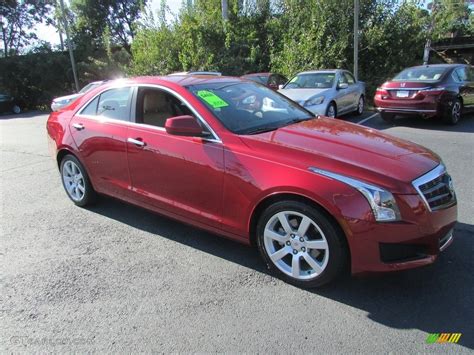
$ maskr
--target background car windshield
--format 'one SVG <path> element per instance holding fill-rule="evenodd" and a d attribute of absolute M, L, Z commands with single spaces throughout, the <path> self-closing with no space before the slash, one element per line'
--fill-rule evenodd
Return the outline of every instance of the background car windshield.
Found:
<path fill-rule="evenodd" d="M 308 119 L 314 117 L 311 113 L 282 95 L 260 84 L 249 82 L 220 82 L 218 83 L 210 83 L 195 85 L 187 87 L 196 97 L 208 107 L 227 129 L 238 134 L 250 134 L 266 130 L 272 130 L 289 124 L 296 121 Z"/>
<path fill-rule="evenodd" d="M 268 77 L 266 76 L 260 76 L 255 75 L 251 76 L 243 76 L 243 78 L 254 81 L 259 83 L 266 84 L 268 80 Z"/>
<path fill-rule="evenodd" d="M 335 78 L 335 73 L 310 73 L 306 74 L 299 74 L 292 78 L 289 83 L 285 85 L 284 89 L 303 88 L 329 88 L 333 87 L 334 82 Z"/>
<path fill-rule="evenodd" d="M 404 70 L 396 76 L 393 80 L 396 81 L 436 81 L 440 80 L 447 69 L 440 67 L 426 67 L 422 68 L 409 68 Z"/>

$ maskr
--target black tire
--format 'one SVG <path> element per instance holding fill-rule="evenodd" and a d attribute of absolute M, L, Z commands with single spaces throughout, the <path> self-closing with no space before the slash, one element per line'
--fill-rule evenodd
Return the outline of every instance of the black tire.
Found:
<path fill-rule="evenodd" d="M 395 118 L 395 115 L 391 113 L 381 112 L 380 111 L 380 115 L 382 119 L 383 120 L 388 123 L 393 123 Z"/>
<path fill-rule="evenodd" d="M 82 207 L 93 204 L 97 199 L 97 194 L 93 188 L 87 173 L 83 165 L 75 156 L 69 154 L 64 156 L 61 162 L 60 167 L 61 180 L 66 193 L 73 203 L 78 206 Z M 69 173 L 73 163 L 77 170 L 74 168 L 73 172 L 79 172 L 83 177 L 76 180 L 75 182 L 73 176 L 78 176 L 78 174 L 74 175 Z M 80 190 L 79 184 L 85 191 Z M 77 196 L 74 192 L 78 192 Z M 73 185 L 76 186 L 74 189 Z"/>
<path fill-rule="evenodd" d="M 355 112 L 355 114 L 359 116 L 363 114 L 365 105 L 365 99 L 363 95 L 362 94 L 359 98 L 357 108 Z M 362 103 L 361 105 L 361 101 L 362 99 Z"/>
<path fill-rule="evenodd" d="M 453 103 L 452 107 L 447 110 L 444 116 L 444 121 L 448 124 L 452 125 L 456 125 L 459 121 L 461 119 L 463 107 L 461 101 L 457 98 Z"/>
<path fill-rule="evenodd" d="M 321 286 L 334 280 L 343 273 L 347 264 L 349 254 L 345 237 L 340 229 L 324 212 L 304 202 L 286 200 L 272 204 L 262 214 L 257 224 L 256 233 L 258 248 L 264 260 L 271 271 L 284 281 L 302 288 L 313 288 Z M 278 222 L 272 224 L 277 214 L 284 211 L 292 211 L 288 213 L 290 226 L 294 232 L 299 225 L 290 225 L 298 223 L 296 215 L 292 221 L 292 213 L 297 213 L 306 216 L 316 224 L 323 234 L 318 234 L 316 227 L 310 226 L 303 236 L 306 241 L 298 246 L 294 246 L 293 242 L 299 242 L 301 235 L 296 232 L 297 237 L 291 240 L 293 234 L 285 234 L 286 241 L 277 241 L 264 236 L 266 227 L 277 228 Z M 279 267 L 273 262 L 267 249 L 268 245 L 287 250 L 280 259 L 275 261 L 281 265 Z M 313 259 L 325 265 L 321 272 L 311 275 L 312 266 L 306 262 L 308 254 L 312 255 L 317 254 Z M 324 240 L 315 239 L 311 234 L 324 238 L 327 247 L 328 253 L 311 248 L 307 242 Z M 288 275 L 293 273 L 294 258 L 297 258 L 299 278 Z M 283 272 L 280 267 L 291 264 L 291 271 Z M 307 250 L 303 250 L 300 245 L 305 245 Z M 317 260 L 320 257 L 327 262 Z M 281 224 L 280 230 L 284 234 Z"/>
<path fill-rule="evenodd" d="M 335 103 L 336 102 L 331 102 L 328 106 L 326 110 L 326 116 L 332 118 L 336 118 L 337 116 L 337 107 Z M 334 114 L 331 113 L 334 112 Z"/>

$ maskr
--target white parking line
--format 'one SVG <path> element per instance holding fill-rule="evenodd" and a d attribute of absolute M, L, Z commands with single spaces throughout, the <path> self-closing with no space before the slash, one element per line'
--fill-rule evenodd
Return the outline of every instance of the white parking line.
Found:
<path fill-rule="evenodd" d="M 374 117 L 379 113 L 374 113 L 374 114 L 368 117 L 361 120 L 362 121 L 357 122 L 357 124 L 362 124 Z"/>

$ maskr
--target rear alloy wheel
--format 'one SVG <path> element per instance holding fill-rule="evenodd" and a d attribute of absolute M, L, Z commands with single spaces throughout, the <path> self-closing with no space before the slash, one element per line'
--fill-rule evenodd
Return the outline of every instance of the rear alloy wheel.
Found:
<path fill-rule="evenodd" d="M 462 105 L 459 99 L 455 100 L 452 107 L 450 111 L 448 111 L 445 117 L 445 120 L 448 124 L 455 125 L 458 123 L 461 117 L 462 111 Z"/>
<path fill-rule="evenodd" d="M 283 201 L 270 206 L 263 214 L 257 226 L 257 242 L 261 253 L 269 268 L 286 281 L 301 287 L 310 288 L 320 286 L 331 281 L 339 275 L 342 271 L 347 259 L 347 249 L 344 242 L 344 238 L 339 231 L 323 213 L 307 204 L 295 201 Z"/>
<path fill-rule="evenodd" d="M 68 196 L 76 205 L 83 207 L 94 202 L 96 198 L 96 194 L 91 184 L 88 176 L 84 168 L 77 158 L 72 155 L 66 155 L 63 159 L 60 167 L 62 182 Z"/>
<path fill-rule="evenodd" d="M 21 113 L 21 109 L 18 105 L 14 105 L 12 109 L 12 111 L 14 114 L 18 114 Z"/>
<path fill-rule="evenodd" d="M 361 115 L 363 114 L 364 110 L 365 103 L 364 96 L 361 95 L 359 98 L 358 104 L 356 112 L 357 115 Z"/>
<path fill-rule="evenodd" d="M 335 118 L 337 114 L 337 110 L 336 106 L 334 102 L 331 102 L 328 107 L 326 111 L 326 116 L 331 118 Z"/>

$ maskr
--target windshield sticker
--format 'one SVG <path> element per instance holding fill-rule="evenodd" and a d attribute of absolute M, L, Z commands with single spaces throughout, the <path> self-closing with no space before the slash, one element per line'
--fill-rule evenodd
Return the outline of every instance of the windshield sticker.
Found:
<path fill-rule="evenodd" d="M 228 103 L 218 96 L 212 92 L 210 91 L 205 90 L 201 90 L 197 92 L 197 95 L 201 98 L 207 103 L 214 108 L 219 108 L 228 106 Z"/>

